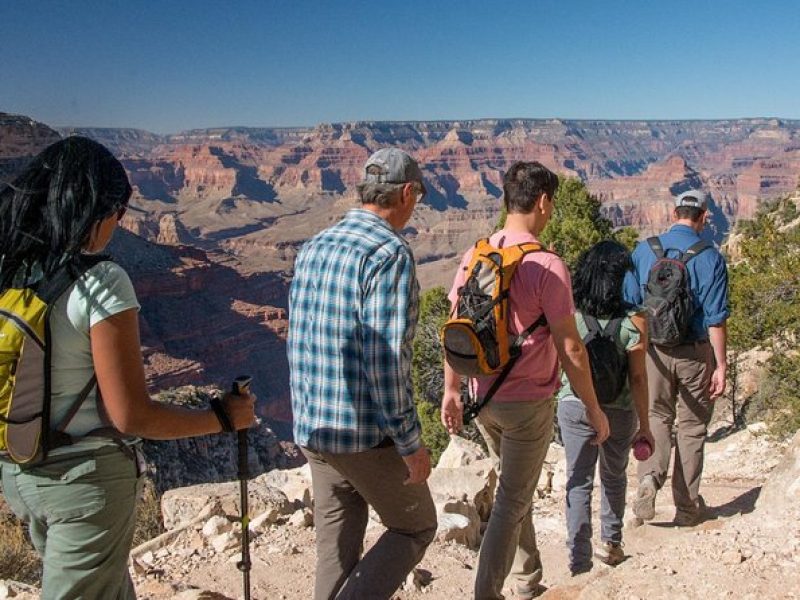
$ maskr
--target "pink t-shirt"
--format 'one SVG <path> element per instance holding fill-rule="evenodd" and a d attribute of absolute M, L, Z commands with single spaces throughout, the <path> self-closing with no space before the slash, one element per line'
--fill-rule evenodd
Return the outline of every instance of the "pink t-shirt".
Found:
<path fill-rule="evenodd" d="M 533 252 L 524 257 L 515 274 L 510 285 L 510 333 L 516 335 L 537 320 L 543 311 L 549 324 L 575 314 L 570 276 L 567 266 L 561 258 L 550 252 Z M 550 399 L 560 385 L 557 355 L 548 325 L 536 329 L 523 343 L 521 356 L 491 401 L 511 402 Z M 539 242 L 533 234 L 502 230 L 490 236 L 490 243 L 498 248 L 529 242 Z M 459 290 L 465 282 L 467 269 L 473 252 L 471 248 L 463 258 L 449 294 L 451 305 L 456 302 Z M 490 387 L 496 376 L 474 378 L 470 382 L 471 390 L 479 397 L 483 397 Z"/>

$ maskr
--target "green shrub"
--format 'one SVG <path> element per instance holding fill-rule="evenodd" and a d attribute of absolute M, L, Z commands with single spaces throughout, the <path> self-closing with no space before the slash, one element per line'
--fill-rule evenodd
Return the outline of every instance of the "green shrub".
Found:
<path fill-rule="evenodd" d="M 800 425 L 800 358 L 786 351 L 795 347 L 800 331 L 800 227 L 790 225 L 797 216 L 797 208 L 792 200 L 786 198 L 763 205 L 753 220 L 738 222 L 735 233 L 740 254 L 729 267 L 731 317 L 728 322 L 729 345 L 734 357 L 752 348 L 758 347 L 773 351 L 773 356 L 765 364 L 765 372 L 758 391 L 745 408 L 748 420 L 765 419 L 769 425 L 772 434 L 782 437 L 792 434 Z"/>
<path fill-rule="evenodd" d="M 156 537 L 165 531 L 163 524 L 160 506 L 160 500 L 151 481 L 146 478 L 142 494 L 136 507 L 136 524 L 133 538 L 132 547 L 135 547 L 147 541 Z"/>
<path fill-rule="evenodd" d="M 32 545 L 25 526 L 7 507 L 0 497 L 0 579 L 10 579 L 29 584 L 38 584 L 41 578 L 42 568 L 40 557 Z"/>
<path fill-rule="evenodd" d="M 800 356 L 796 355 L 776 354 L 767 363 L 765 373 L 760 383 L 759 389 L 751 403 L 748 413 L 764 419 L 768 426 L 770 434 L 781 439 L 787 438 L 794 434 L 800 427 L 800 362 Z"/>

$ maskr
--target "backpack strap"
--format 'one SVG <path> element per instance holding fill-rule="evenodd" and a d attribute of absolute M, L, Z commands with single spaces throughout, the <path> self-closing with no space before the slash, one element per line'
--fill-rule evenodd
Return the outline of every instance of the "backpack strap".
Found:
<path fill-rule="evenodd" d="M 587 328 L 587 334 L 584 338 L 584 340 L 599 334 L 607 337 L 616 338 L 621 327 L 624 317 L 617 317 L 609 320 L 604 327 L 600 325 L 599 321 L 594 315 L 583 314 L 583 318 Z"/>
<path fill-rule="evenodd" d="M 547 321 L 543 312 L 538 319 L 528 327 L 517 335 L 509 348 L 510 358 L 501 372 L 492 384 L 482 400 L 474 402 L 469 401 L 465 403 L 463 417 L 464 424 L 468 423 L 475 418 L 483 407 L 488 403 L 503 384 L 521 355 L 521 350 L 524 340 L 532 334 L 534 330 L 541 326 L 546 325 Z"/>
<path fill-rule="evenodd" d="M 621 329 L 622 322 L 623 322 L 625 317 L 617 317 L 610 320 L 604 329 L 604 333 L 608 333 L 612 339 L 616 339 L 618 336 Z"/>
<path fill-rule="evenodd" d="M 66 422 L 62 421 L 54 430 L 50 426 L 52 391 L 52 336 L 50 324 L 50 316 L 55 303 L 71 286 L 76 281 L 95 265 L 110 259 L 107 255 L 79 255 L 73 260 L 61 266 L 51 278 L 39 284 L 36 293 L 47 305 L 45 316 L 44 397 L 42 412 L 42 447 L 46 453 L 51 448 L 72 444 L 72 438 L 63 432 L 80 407 L 96 383 L 94 373 L 88 384 L 81 390 L 78 397 L 68 411 Z"/>
<path fill-rule="evenodd" d="M 595 316 L 586 314 L 582 314 L 584 321 L 587 328 L 587 334 L 584 338 L 584 341 L 590 337 L 595 336 L 599 333 L 601 334 L 604 333 L 604 328 L 600 326 L 599 322 Z"/>
<path fill-rule="evenodd" d="M 647 242 L 657 259 L 663 258 L 665 254 L 663 246 L 659 237 L 654 235 L 653 237 L 647 238 Z"/>
<path fill-rule="evenodd" d="M 693 258 L 705 250 L 711 248 L 711 244 L 704 240 L 700 240 L 691 246 L 682 254 L 681 259 L 684 265 L 686 264 Z"/>

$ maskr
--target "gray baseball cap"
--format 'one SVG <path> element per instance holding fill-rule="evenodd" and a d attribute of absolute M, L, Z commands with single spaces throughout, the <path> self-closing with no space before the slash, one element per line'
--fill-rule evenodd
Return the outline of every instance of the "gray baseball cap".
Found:
<path fill-rule="evenodd" d="M 370 156 L 364 167 L 365 171 L 364 183 L 394 183 L 398 184 L 416 181 L 424 186 L 422 174 L 416 161 L 403 151 L 396 148 L 384 148 L 377 151 Z"/>
<path fill-rule="evenodd" d="M 675 200 L 675 207 L 687 207 L 698 208 L 702 210 L 707 210 L 707 197 L 705 193 L 698 190 L 688 190 L 678 196 Z"/>

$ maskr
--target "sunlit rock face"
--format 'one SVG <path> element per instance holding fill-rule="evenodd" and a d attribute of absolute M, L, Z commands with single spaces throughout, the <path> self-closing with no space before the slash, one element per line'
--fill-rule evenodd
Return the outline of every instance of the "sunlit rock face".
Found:
<path fill-rule="evenodd" d="M 760 119 L 705 121 L 595 121 L 491 119 L 463 121 L 335 123 L 303 128 L 216 128 L 161 135 L 133 129 L 72 128 L 55 130 L 27 118 L 0 113 L 0 181 L 6 180 L 36 153 L 61 135 L 83 134 L 104 143 L 124 162 L 135 193 L 111 249 L 132 276 L 142 304 L 142 339 L 150 389 L 213 381 L 221 383 L 241 371 L 255 374 L 262 413 L 287 423 L 290 417 L 285 346 L 288 289 L 294 258 L 305 240 L 359 204 L 356 189 L 368 154 L 381 147 L 396 145 L 418 159 L 429 191 L 403 233 L 413 246 L 422 286 L 448 285 L 462 252 L 494 228 L 500 211 L 503 172 L 516 160 L 536 160 L 564 176 L 580 177 L 603 202 L 603 210 L 616 226 L 631 225 L 646 236 L 669 226 L 673 195 L 694 187 L 710 193 L 714 235 L 720 242 L 736 219 L 751 217 L 761 201 L 794 191 L 800 174 L 800 122 Z"/>

